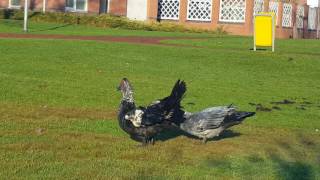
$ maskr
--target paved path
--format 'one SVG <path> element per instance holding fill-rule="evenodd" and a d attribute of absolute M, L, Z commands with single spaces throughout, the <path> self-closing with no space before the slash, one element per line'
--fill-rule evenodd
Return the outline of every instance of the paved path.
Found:
<path fill-rule="evenodd" d="M 69 35 L 55 35 L 35 34 L 22 34 L 4 33 L 0 33 L 0 38 L 6 38 L 27 39 L 54 39 L 75 40 L 88 40 L 97 41 L 118 42 L 122 42 L 140 44 L 151 44 L 155 45 L 174 46 L 184 46 L 186 45 L 169 44 L 161 43 L 162 40 L 166 40 L 185 39 L 194 39 L 196 38 L 184 37 L 144 37 L 130 36 L 126 37 L 116 36 L 89 36 Z"/>

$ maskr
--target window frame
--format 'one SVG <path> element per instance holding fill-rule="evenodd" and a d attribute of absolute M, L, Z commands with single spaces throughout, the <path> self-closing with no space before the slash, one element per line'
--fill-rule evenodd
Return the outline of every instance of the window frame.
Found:
<path fill-rule="evenodd" d="M 20 9 L 21 7 L 21 0 L 19 0 L 20 2 L 20 4 L 18 5 L 14 5 L 10 4 L 12 3 L 12 0 L 9 0 L 8 8 L 13 9 Z"/>
<path fill-rule="evenodd" d="M 67 0 L 65 2 L 65 11 L 70 12 L 88 12 L 88 0 L 85 0 L 85 6 L 84 10 L 78 9 L 77 8 L 76 3 L 77 5 L 77 0 L 73 0 L 73 7 L 67 7 Z"/>
<path fill-rule="evenodd" d="M 180 17 L 181 10 L 180 12 L 181 8 L 180 9 L 181 4 L 181 0 L 177 0 L 179 3 L 178 10 L 178 14 L 177 14 L 178 16 L 173 18 L 169 17 L 164 17 L 160 16 L 163 15 L 159 13 L 159 5 L 160 1 L 170 1 L 168 0 L 158 0 L 158 8 L 157 13 L 158 13 L 157 17 L 158 16 L 157 18 L 160 20 L 172 20 L 179 21 Z"/>
<path fill-rule="evenodd" d="M 191 7 L 191 1 L 193 0 L 188 0 L 187 3 L 187 14 L 186 19 L 190 21 L 206 22 L 211 22 L 213 18 L 212 19 L 213 13 L 213 0 L 208 0 L 206 1 L 210 2 L 210 12 L 209 19 L 194 18 L 190 17 L 192 18 L 188 17 L 192 14 L 190 13 Z"/>
<path fill-rule="evenodd" d="M 222 19 L 223 13 L 222 15 L 222 11 L 225 9 L 222 8 L 223 4 L 222 1 L 224 0 L 218 0 L 220 1 L 219 5 L 220 3 L 219 8 L 219 22 L 222 23 L 229 23 L 240 24 L 244 24 L 246 21 L 247 5 L 247 1 L 249 0 L 243 0 L 244 2 L 244 15 L 243 20 L 238 20 Z"/>

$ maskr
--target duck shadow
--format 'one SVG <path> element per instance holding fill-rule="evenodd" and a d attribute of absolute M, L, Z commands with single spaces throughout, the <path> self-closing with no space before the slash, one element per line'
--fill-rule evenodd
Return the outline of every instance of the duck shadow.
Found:
<path fill-rule="evenodd" d="M 201 140 L 201 139 L 195 136 L 189 134 L 179 129 L 179 128 L 174 127 L 160 134 L 155 138 L 156 140 L 165 141 L 181 136 L 185 136 L 192 139 L 196 139 Z M 226 129 L 228 130 L 223 131 L 220 135 L 221 136 L 211 138 L 206 141 L 218 141 L 224 139 L 232 138 L 236 137 L 241 136 L 241 133 L 236 132 Z"/>
<path fill-rule="evenodd" d="M 241 133 L 232 131 L 233 130 L 227 130 L 223 131 L 220 135 L 220 136 L 209 139 L 210 140 L 214 141 L 218 141 L 224 139 L 232 138 L 236 137 L 241 136 Z"/>
<path fill-rule="evenodd" d="M 184 135 L 184 132 L 176 127 L 171 127 L 171 128 L 166 130 L 155 137 L 156 140 L 165 141 L 172 139 L 173 139 L 182 135 Z"/>

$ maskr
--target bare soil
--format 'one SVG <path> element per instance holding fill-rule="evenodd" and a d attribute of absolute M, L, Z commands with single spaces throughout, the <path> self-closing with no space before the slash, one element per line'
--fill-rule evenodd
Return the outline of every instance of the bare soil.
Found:
<path fill-rule="evenodd" d="M 4 33 L 0 33 L 0 38 L 6 38 L 27 39 L 53 39 L 74 40 L 86 40 L 95 41 L 116 42 L 121 42 L 139 44 L 163 45 L 166 46 L 185 46 L 183 45 L 169 44 L 165 44 L 160 41 L 166 40 L 187 39 L 194 39 L 196 38 L 184 37 L 143 37 L 129 36 L 125 37 L 115 36 L 89 36 L 69 35 L 55 35 L 35 34 L 24 34 Z"/>

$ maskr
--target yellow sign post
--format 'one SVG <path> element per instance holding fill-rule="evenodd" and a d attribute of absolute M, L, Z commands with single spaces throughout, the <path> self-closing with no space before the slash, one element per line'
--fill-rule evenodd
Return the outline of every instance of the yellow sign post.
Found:
<path fill-rule="evenodd" d="M 272 51 L 274 52 L 275 34 L 275 14 L 273 13 L 260 13 L 255 15 L 254 16 L 254 51 L 256 51 L 256 47 L 258 46 L 265 47 L 272 47 Z"/>

